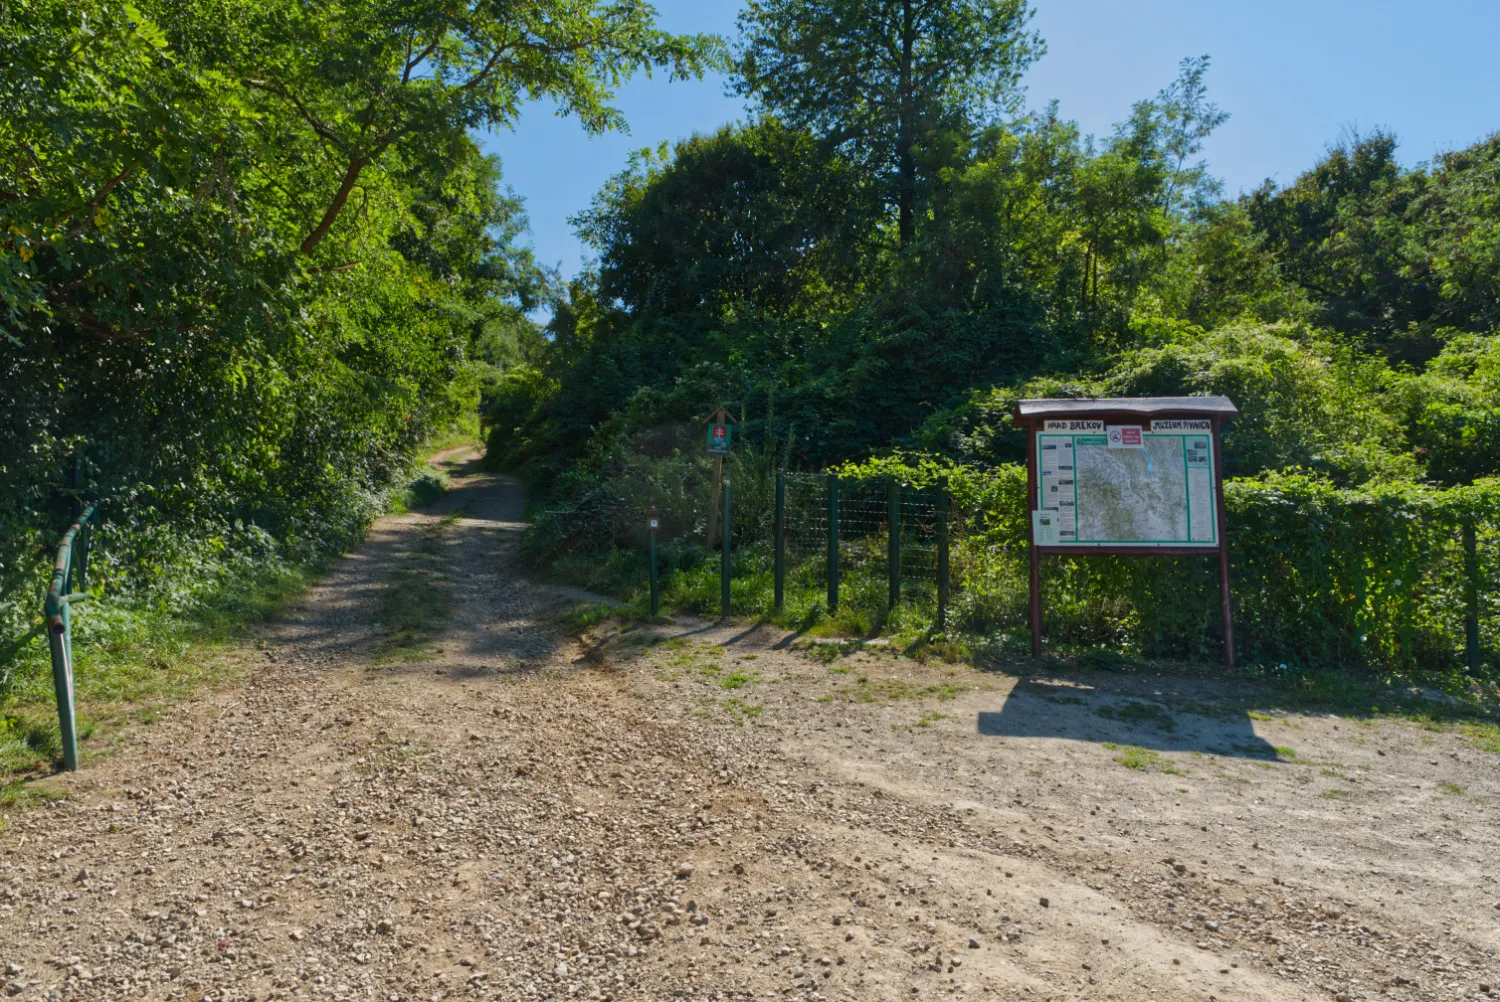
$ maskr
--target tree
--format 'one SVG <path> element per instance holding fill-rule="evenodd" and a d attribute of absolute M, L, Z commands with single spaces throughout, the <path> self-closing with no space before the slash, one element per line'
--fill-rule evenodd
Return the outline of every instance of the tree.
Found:
<path fill-rule="evenodd" d="M 145 547 L 134 569 L 153 574 L 172 563 L 156 544 L 207 553 L 228 538 L 272 537 L 297 545 L 326 546 L 343 527 L 357 532 L 373 498 L 406 468 L 418 443 L 474 406 L 480 367 L 471 360 L 504 339 L 523 340 L 526 311 L 546 290 L 546 279 L 516 242 L 524 223 L 520 205 L 501 190 L 498 164 L 451 115 L 432 61 L 412 71 L 412 106 L 396 114 L 372 88 L 369 128 L 398 131 L 360 172 L 346 205 L 310 259 L 300 248 L 326 214 L 354 142 L 363 142 L 357 96 L 371 79 L 352 40 L 361 25 L 381 39 L 375 7 L 229 3 L 213 17 L 208 3 L 135 5 L 113 0 L 17 0 L 0 8 L 0 150 L 0 416 L 0 582 L 7 594 L 38 567 L 35 533 L 75 514 L 73 470 L 89 494 L 113 498 L 109 518 L 129 522 L 111 545 Z M 301 37 L 305 72 L 286 101 L 260 85 L 280 77 L 230 61 L 241 45 L 291 58 L 285 38 Z M 526 71 L 572 66 L 577 73 L 558 83 L 602 98 L 614 78 L 595 61 L 557 62 L 540 53 Z M 602 18 L 627 18 L 628 10 L 584 5 Z M 0 600 L 0 633 L 13 621 Z M 330 139 L 312 129 L 310 118 L 329 126 Z M 356 109 L 341 119 L 340 100 Z"/>
<path fill-rule="evenodd" d="M 1165 156 L 1169 173 L 1163 196 L 1163 210 L 1188 212 L 1206 206 L 1221 190 L 1221 184 L 1208 173 L 1206 161 L 1189 162 L 1202 152 L 1203 144 L 1213 132 L 1231 117 L 1207 99 L 1206 74 L 1210 64 L 1210 56 L 1185 57 L 1179 65 L 1179 77 L 1147 106 L 1160 122 L 1162 151 Z"/>
<path fill-rule="evenodd" d="M 1324 160 L 1283 190 L 1268 182 L 1245 200 L 1246 212 L 1285 276 L 1307 291 L 1330 326 L 1363 335 L 1389 355 L 1421 364 L 1441 348 L 1443 326 L 1481 333 L 1500 325 L 1500 157 L 1500 136 L 1439 156 L 1433 165 L 1403 172 L 1396 159 L 1396 138 L 1380 133 L 1333 148 Z"/>
<path fill-rule="evenodd" d="M 886 203 L 897 210 L 899 246 L 907 247 L 915 238 L 920 188 L 918 148 L 937 131 L 956 122 L 966 127 L 988 123 L 1001 113 L 1018 109 L 1020 75 L 1043 51 L 1042 39 L 1026 30 L 1032 12 L 1023 0 L 752 0 L 739 19 L 742 34 L 733 89 L 794 127 L 806 129 L 836 145 L 879 180 Z"/>
<path fill-rule="evenodd" d="M 850 165 L 806 134 L 769 119 L 744 126 L 725 126 L 712 135 L 696 135 L 677 144 L 669 156 L 665 150 L 639 152 L 626 170 L 610 180 L 589 210 L 571 218 L 581 235 L 600 252 L 600 294 L 623 303 L 628 309 L 661 315 L 701 310 L 710 315 L 738 306 L 774 313 L 843 301 L 858 281 L 864 256 L 862 223 L 870 217 L 868 187 Z"/>
<path fill-rule="evenodd" d="M 653 27 L 654 9 L 647 3 L 586 0 L 542 0 L 515 5 L 488 0 L 351 0 L 334 6 L 291 0 L 161 0 L 159 8 L 176 50 L 229 77 L 299 122 L 312 143 L 311 152 L 330 175 L 309 207 L 298 249 L 309 255 L 325 240 L 366 170 L 392 146 L 422 134 L 455 134 L 510 125 L 524 102 L 550 97 L 563 115 L 575 115 L 591 133 L 623 126 L 621 114 L 609 105 L 615 87 L 633 72 L 664 68 L 674 75 L 698 75 L 718 54 L 719 42 L 712 36 L 672 36 Z"/>

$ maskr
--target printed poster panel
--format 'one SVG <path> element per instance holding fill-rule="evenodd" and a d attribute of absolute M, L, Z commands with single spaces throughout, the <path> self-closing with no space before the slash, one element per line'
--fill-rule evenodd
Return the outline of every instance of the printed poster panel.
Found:
<path fill-rule="evenodd" d="M 1150 430 L 1132 427 L 1099 428 L 1098 432 L 1045 429 L 1037 433 L 1038 510 L 1049 514 L 1045 526 L 1034 519 L 1034 539 L 1038 545 L 1090 547 L 1139 546 L 1218 547 L 1212 432 L 1208 421 L 1153 421 Z"/>

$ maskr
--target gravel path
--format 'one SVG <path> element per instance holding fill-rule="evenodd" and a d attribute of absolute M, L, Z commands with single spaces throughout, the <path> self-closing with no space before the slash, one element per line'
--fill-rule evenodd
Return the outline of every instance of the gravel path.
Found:
<path fill-rule="evenodd" d="M 559 614 L 576 593 L 526 583 L 515 560 L 523 500 L 518 485 L 453 454 L 454 491 L 434 510 L 379 521 L 365 544 L 248 650 L 262 661 L 246 683 L 206 693 L 129 736 L 110 757 L 47 784 L 65 797 L 8 816 L 0 833 L 0 986 L 21 999 L 847 999 L 1179 1000 L 1476 999 L 1500 988 L 1500 890 L 1496 877 L 1500 759 L 1457 734 L 1407 724 L 1246 713 L 1248 696 L 1211 683 L 1095 674 L 1066 677 L 924 665 L 874 649 L 829 659 L 809 657 L 771 629 L 692 623 L 577 636 Z M 377 618 L 415 567 L 454 592 L 453 617 L 397 645 Z"/>

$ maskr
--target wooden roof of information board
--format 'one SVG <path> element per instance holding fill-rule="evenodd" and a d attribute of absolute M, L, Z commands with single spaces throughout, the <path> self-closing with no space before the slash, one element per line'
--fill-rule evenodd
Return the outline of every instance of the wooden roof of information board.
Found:
<path fill-rule="evenodd" d="M 1109 414 L 1148 417 L 1166 415 L 1192 415 L 1216 417 L 1228 417 L 1239 413 L 1234 404 L 1225 396 L 1192 396 L 1186 397 L 1084 398 L 1036 398 L 1019 400 L 1015 413 L 1018 419 L 1025 421 Z"/>

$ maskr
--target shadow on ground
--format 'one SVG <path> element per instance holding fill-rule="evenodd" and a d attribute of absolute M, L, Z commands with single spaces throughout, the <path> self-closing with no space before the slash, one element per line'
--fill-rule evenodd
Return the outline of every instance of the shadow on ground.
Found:
<path fill-rule="evenodd" d="M 528 674 L 547 661 L 570 639 L 559 630 L 558 615 L 577 596 L 570 590 L 535 584 L 526 578 L 519 556 L 519 540 L 526 525 L 524 489 L 516 478 L 484 470 L 474 450 L 455 450 L 432 459 L 450 478 L 450 489 L 427 507 L 377 521 L 359 548 L 334 564 L 329 573 L 267 633 L 271 642 L 296 648 L 302 658 L 315 663 L 359 662 L 380 675 L 422 673 L 463 681 Z"/>
<path fill-rule="evenodd" d="M 977 713 L 977 732 L 982 736 L 1011 737 L 1048 737 L 1096 743 L 1112 743 L 1163 751 L 1188 751 L 1232 757 L 1276 759 L 1276 749 L 1257 734 L 1248 708 L 1230 710 L 1220 706 L 1201 713 L 1183 707 L 1178 697 L 1167 696 L 1147 683 L 1138 686 L 1120 685 L 1107 692 L 1085 680 L 1022 676 L 998 710 Z"/>

